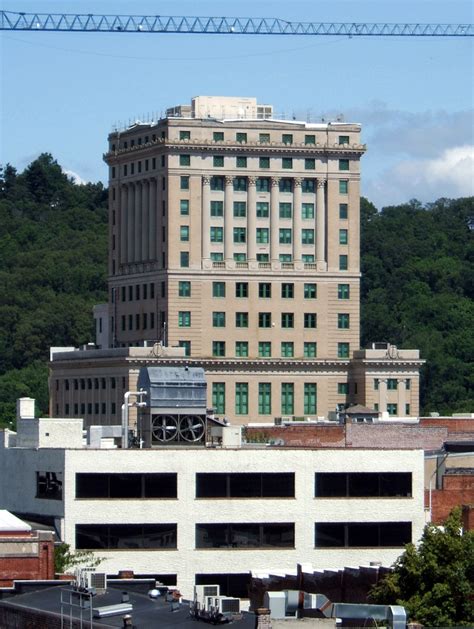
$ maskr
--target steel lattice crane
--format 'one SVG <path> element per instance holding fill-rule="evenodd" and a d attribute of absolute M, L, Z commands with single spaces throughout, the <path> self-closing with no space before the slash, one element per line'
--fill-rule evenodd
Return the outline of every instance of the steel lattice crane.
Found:
<path fill-rule="evenodd" d="M 276 18 L 218 17 L 109 15 L 50 13 L 32 13 L 0 11 L 0 30 L 41 32 L 48 31 L 78 32 L 151 33 L 172 33 L 234 35 L 286 35 L 309 36 L 386 37 L 472 37 L 474 33 L 474 24 L 370 23 L 312 22 L 294 22 Z"/>

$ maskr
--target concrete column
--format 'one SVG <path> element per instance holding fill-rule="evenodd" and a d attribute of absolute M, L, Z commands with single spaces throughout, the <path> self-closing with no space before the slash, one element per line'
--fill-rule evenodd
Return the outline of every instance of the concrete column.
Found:
<path fill-rule="evenodd" d="M 127 225 L 128 221 L 128 187 L 122 184 L 120 194 L 120 241 L 120 263 L 125 264 L 127 260 L 127 233 L 128 229 Z"/>
<path fill-rule="evenodd" d="M 210 259 L 210 176 L 202 176 L 202 194 L 201 223 L 202 227 L 201 242 L 201 253 L 202 259 Z"/>
<path fill-rule="evenodd" d="M 293 201 L 293 261 L 301 261 L 302 255 L 302 210 L 301 206 L 302 178 L 295 178 L 293 184 L 294 188 Z"/>
<path fill-rule="evenodd" d="M 397 401 L 398 415 L 405 415 L 406 393 L 406 383 L 405 379 L 399 379 L 397 385 L 397 395 L 398 393 Z"/>
<path fill-rule="evenodd" d="M 272 177 L 271 180 L 270 207 L 270 227 L 271 231 L 270 236 L 270 255 L 271 261 L 279 261 L 279 184 L 280 178 L 276 177 Z"/>
<path fill-rule="evenodd" d="M 149 258 L 152 262 L 156 260 L 156 219 L 157 215 L 156 188 L 157 183 L 156 178 L 151 178 L 149 181 L 149 211 L 148 218 L 149 216 L 148 241 L 148 248 Z"/>
<path fill-rule="evenodd" d="M 134 256 L 133 258 L 134 262 L 140 262 L 142 259 L 142 182 L 137 182 L 135 186 L 135 223 L 134 246 Z"/>
<path fill-rule="evenodd" d="M 229 261 L 233 260 L 233 176 L 225 176 L 225 188 L 224 211 L 224 259 Z"/>
<path fill-rule="evenodd" d="M 142 252 L 142 261 L 149 261 L 149 192 L 149 180 L 144 180 L 142 186 L 142 205 L 143 209 L 142 218 L 142 242 L 141 246 Z"/>
<path fill-rule="evenodd" d="M 128 204 L 127 206 L 128 210 L 127 231 L 127 262 L 131 264 L 134 260 L 134 247 L 135 239 L 134 241 L 135 225 L 135 184 L 131 183 L 128 187 Z"/>
<path fill-rule="evenodd" d="M 316 249 L 317 271 L 327 271 L 326 244 L 326 218 L 325 195 L 324 187 L 325 189 L 326 180 L 322 178 L 318 178 L 317 182 L 316 205 L 316 215 L 317 219 L 316 223 L 317 227 L 317 242 Z"/>
<path fill-rule="evenodd" d="M 248 184 L 247 207 L 247 257 L 249 261 L 256 261 L 256 177 L 248 177 Z"/>
<path fill-rule="evenodd" d="M 379 412 L 383 413 L 387 411 L 387 380 L 385 379 L 379 379 Z"/>

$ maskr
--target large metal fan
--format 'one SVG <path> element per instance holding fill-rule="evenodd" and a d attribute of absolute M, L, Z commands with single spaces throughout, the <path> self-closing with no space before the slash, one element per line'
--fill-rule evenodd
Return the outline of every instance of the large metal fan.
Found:
<path fill-rule="evenodd" d="M 205 426 L 203 418 L 196 416 L 191 416 L 184 416 L 180 419 L 179 428 L 179 432 L 182 439 L 189 442 L 195 442 L 201 440 L 204 434 Z"/>
<path fill-rule="evenodd" d="M 162 416 L 154 416 L 152 422 L 152 433 L 154 438 L 162 442 L 167 442 L 175 439 L 178 431 L 178 422 L 177 417 L 167 415 Z"/>

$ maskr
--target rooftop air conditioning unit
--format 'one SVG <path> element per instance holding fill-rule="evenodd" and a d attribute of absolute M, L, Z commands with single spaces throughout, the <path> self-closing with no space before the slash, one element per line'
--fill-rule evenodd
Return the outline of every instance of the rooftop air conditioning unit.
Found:
<path fill-rule="evenodd" d="M 107 587 L 107 577 L 106 573 L 89 572 L 87 574 L 88 588 L 94 588 L 98 591 L 106 591 Z"/>
<path fill-rule="evenodd" d="M 194 585 L 194 594 L 195 600 L 200 601 L 198 602 L 203 602 L 206 597 L 212 597 L 219 596 L 220 592 L 220 588 L 219 585 Z"/>
<path fill-rule="evenodd" d="M 226 615 L 239 614 L 240 612 L 240 599 L 232 597 L 226 597 L 222 596 L 217 598 L 215 602 L 219 612 Z"/>

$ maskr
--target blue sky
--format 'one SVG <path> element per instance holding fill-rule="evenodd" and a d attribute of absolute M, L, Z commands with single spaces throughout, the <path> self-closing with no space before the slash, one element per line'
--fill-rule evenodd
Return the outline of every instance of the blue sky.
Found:
<path fill-rule="evenodd" d="M 84 181 L 106 180 L 106 169 L 102 159 L 108 133 L 115 124 L 133 120 L 175 104 L 188 103 L 195 94 L 256 96 L 260 102 L 273 103 L 275 111 L 304 118 L 309 114 L 315 119 L 343 114 L 346 120 L 363 123 L 363 138 L 369 147 L 362 164 L 362 191 L 377 206 L 403 202 L 415 197 L 423 201 L 474 194 L 473 38 L 380 38 L 241 36 L 1 32 L 0 37 L 1 163 L 10 162 L 21 170 L 41 152 L 50 151 L 63 167 Z M 250 0 L 188 2 L 97 0 L 56 1 L 44 0 L 2 0 L 1 8 L 13 11 L 230 16 L 269 16 L 301 21 L 472 23 L 474 2 L 463 0 L 393 0 L 272 1 Z"/>

